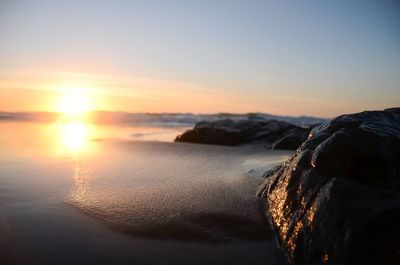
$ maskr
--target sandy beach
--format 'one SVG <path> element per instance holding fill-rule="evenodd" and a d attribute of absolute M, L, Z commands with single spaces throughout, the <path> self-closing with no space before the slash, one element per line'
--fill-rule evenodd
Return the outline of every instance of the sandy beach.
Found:
<path fill-rule="evenodd" d="M 200 264 L 266 264 L 286 264 L 284 256 L 277 248 L 271 231 L 263 216 L 263 203 L 255 196 L 256 188 L 263 182 L 262 172 L 285 160 L 293 152 L 268 150 L 252 147 L 227 147 L 158 141 L 137 141 L 119 137 L 126 134 L 126 128 L 113 128 L 109 135 L 102 137 L 86 135 L 79 141 L 68 143 L 60 128 L 59 135 L 45 123 L 1 123 L 0 169 L 0 205 L 1 209 L 0 224 L 0 260 L 13 264 L 173 264 L 181 263 Z M 29 139 L 48 139 L 45 141 L 33 141 Z M 12 136 L 20 131 L 18 139 Z M 68 152 L 65 143 L 71 147 Z"/>

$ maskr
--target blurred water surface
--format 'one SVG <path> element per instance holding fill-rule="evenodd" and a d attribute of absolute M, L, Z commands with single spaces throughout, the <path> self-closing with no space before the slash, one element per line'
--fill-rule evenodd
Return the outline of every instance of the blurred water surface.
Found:
<path fill-rule="evenodd" d="M 174 136 L 186 128 L 180 127 L 172 128 L 105 126 L 75 122 L 62 123 L 2 122 L 0 126 L 0 264 L 175 264 L 179 263 L 196 264 L 220 263 L 225 264 L 285 264 L 284 259 L 275 246 L 269 228 L 262 215 L 263 206 L 254 195 L 256 188 L 263 180 L 259 177 L 262 171 L 285 160 L 291 152 L 265 150 L 251 147 L 227 147 L 173 143 Z"/>

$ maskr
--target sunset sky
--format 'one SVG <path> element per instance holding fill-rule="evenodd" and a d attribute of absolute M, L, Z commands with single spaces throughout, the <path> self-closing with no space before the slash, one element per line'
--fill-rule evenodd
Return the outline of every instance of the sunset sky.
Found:
<path fill-rule="evenodd" d="M 202 113 L 225 112 L 241 113 L 258 111 L 276 114 L 331 117 L 343 113 L 400 106 L 400 1 L 222 1 L 136 1 L 40 0 L 34 1 L 0 0 L 0 111 L 57 111 L 69 95 L 80 95 L 90 109 L 139 112 L 185 112 Z"/>

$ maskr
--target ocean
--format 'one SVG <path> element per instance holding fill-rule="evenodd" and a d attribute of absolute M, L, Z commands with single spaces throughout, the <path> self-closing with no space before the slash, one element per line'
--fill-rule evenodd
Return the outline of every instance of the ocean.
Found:
<path fill-rule="evenodd" d="M 188 128 L 181 124 L 172 126 L 126 125 L 99 125 L 76 122 L 54 123 L 19 121 L 2 121 L 0 125 L 0 264 L 183 264 L 286 264 L 285 257 L 277 248 L 267 221 L 264 216 L 265 207 L 263 200 L 255 197 L 256 188 L 263 182 L 262 172 L 286 160 L 292 152 L 267 150 L 253 146 L 241 147 L 228 147 L 179 143 L 173 143 L 175 136 Z"/>

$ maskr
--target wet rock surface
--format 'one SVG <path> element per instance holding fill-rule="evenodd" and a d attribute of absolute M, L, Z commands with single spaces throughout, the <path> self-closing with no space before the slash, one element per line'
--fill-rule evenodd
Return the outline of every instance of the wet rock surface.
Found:
<path fill-rule="evenodd" d="M 292 157 L 281 166 L 267 173 L 267 179 L 260 189 L 259 195 L 266 198 L 268 206 L 267 214 L 275 232 L 280 246 L 293 264 L 340 264 L 399 264 L 400 258 L 400 108 L 393 108 L 382 111 L 370 111 L 340 116 L 312 130 L 307 141 L 300 146 Z"/>
<path fill-rule="evenodd" d="M 299 145 L 306 140 L 310 129 L 297 126 L 283 121 L 271 120 L 237 120 L 226 119 L 210 122 L 200 122 L 196 124 L 194 128 L 183 133 L 183 134 L 176 137 L 175 141 L 180 142 L 185 142 L 209 144 L 233 146 L 244 144 L 248 144 L 255 143 L 260 144 L 272 149 L 277 149 L 296 150 Z"/>

